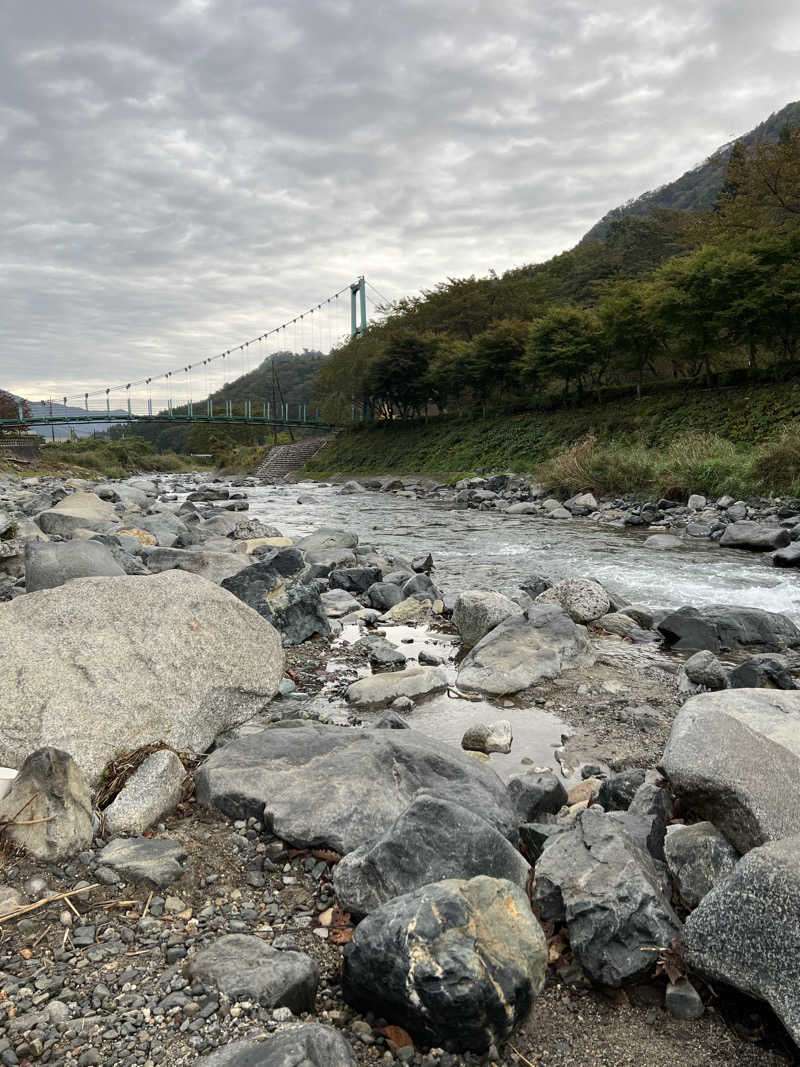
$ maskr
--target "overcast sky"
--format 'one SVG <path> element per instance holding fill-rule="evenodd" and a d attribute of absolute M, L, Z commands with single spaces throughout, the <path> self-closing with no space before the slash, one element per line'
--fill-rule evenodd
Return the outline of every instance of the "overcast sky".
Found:
<path fill-rule="evenodd" d="M 673 178 L 799 95 L 800 6 L 787 0 L 290 0 L 5 0 L 0 7 L 0 384 L 32 399 L 76 393 L 195 362 L 282 322 L 362 274 L 388 298 L 417 292 L 450 276 L 481 275 L 540 260 L 573 245 L 600 216 L 620 202 Z"/>

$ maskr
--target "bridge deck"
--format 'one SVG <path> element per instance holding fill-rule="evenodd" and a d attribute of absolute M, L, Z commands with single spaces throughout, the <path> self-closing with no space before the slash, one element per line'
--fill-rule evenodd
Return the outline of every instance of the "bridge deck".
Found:
<path fill-rule="evenodd" d="M 167 423 L 198 423 L 247 424 L 257 425 L 320 429 L 332 429 L 331 424 L 309 419 L 284 419 L 259 415 L 209 415 L 198 412 L 191 414 L 155 415 L 146 415 L 103 413 L 92 413 L 82 416 L 50 416 L 46 415 L 26 417 L 22 419 L 0 419 L 0 430 L 8 429 L 23 430 L 32 426 L 63 426 L 103 423 L 133 423 L 144 422 Z"/>

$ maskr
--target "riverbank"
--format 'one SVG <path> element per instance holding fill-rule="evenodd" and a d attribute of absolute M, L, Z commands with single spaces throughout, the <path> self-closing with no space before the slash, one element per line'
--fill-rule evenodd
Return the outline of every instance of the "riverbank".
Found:
<path fill-rule="evenodd" d="M 632 492 L 734 494 L 800 494 L 800 435 L 793 423 L 800 415 L 800 385 L 791 382 L 742 388 L 678 391 L 602 404 L 485 418 L 443 417 L 358 427 L 343 433 L 304 469 L 305 477 L 321 477 L 346 471 L 356 475 L 416 472 L 435 474 L 447 472 L 454 478 L 486 470 L 510 470 L 535 476 L 552 489 L 587 490 L 603 493 Z"/>
<path fill-rule="evenodd" d="M 658 958 L 682 929 L 693 952 L 692 915 L 707 915 L 722 890 L 695 904 L 696 883 L 670 855 L 667 840 L 713 818 L 750 862 L 791 823 L 800 764 L 788 737 L 759 734 L 757 707 L 770 722 L 776 698 L 787 720 L 800 719 L 795 692 L 736 688 L 743 663 L 768 685 L 796 686 L 800 629 L 777 612 L 702 606 L 731 599 L 741 570 L 766 597 L 777 594 L 760 557 L 707 544 L 677 552 L 675 589 L 666 580 L 673 556 L 644 546 L 646 532 L 584 499 L 565 520 L 501 511 L 524 486 L 471 484 L 457 490 L 416 487 L 266 487 L 180 474 L 83 487 L 52 481 L 0 484 L 0 505 L 28 550 L 9 556 L 0 642 L 17 640 L 0 733 L 1 762 L 48 737 L 71 753 L 72 821 L 22 827 L 4 842 L 2 899 L 27 911 L 3 923 L 0 947 L 0 1051 L 8 1061 L 157 1067 L 161 1063 L 218 1067 L 238 1039 L 289 1040 L 303 1021 L 344 1067 L 409 1063 L 422 1067 L 628 1064 L 771 1067 L 792 1062 L 791 1041 L 765 1005 L 741 996 L 697 964 L 672 1000 Z M 486 874 L 519 923 L 483 912 L 481 932 L 453 925 L 419 935 L 400 902 L 454 878 L 465 892 Z M 393 923 L 417 941 L 408 983 L 426 959 L 456 964 L 480 955 L 457 984 L 470 1010 L 455 1010 L 446 988 L 426 1016 L 381 976 L 404 964 L 402 954 L 380 940 Z M 748 977 L 794 1028 L 793 927 L 766 889 L 757 898 L 770 924 L 767 960 L 748 961 Z M 672 751 L 669 782 L 656 770 L 691 718 L 692 701 L 726 732 L 716 737 L 724 774 Z M 771 774 L 754 813 L 749 778 L 733 796 L 729 783 L 763 756 Z M 544 872 L 570 901 L 577 886 L 592 885 L 595 898 L 555 915 Z M 720 718 L 712 690 L 724 685 L 726 705 L 749 714 L 750 744 L 743 748 L 732 714 Z M 573 867 L 592 860 L 581 836 L 603 829 L 603 861 L 591 872 Z M 506 738 L 498 750 L 463 737 L 484 723 Z M 704 797 L 689 797 L 682 774 L 711 773 Z M 624 593 L 602 568 L 612 554 L 629 571 Z M 162 770 L 136 785 L 130 772 L 154 757 Z M 700 632 L 719 652 L 687 661 Z M 36 832 L 67 848 L 36 857 Z M 729 529 L 740 520 L 713 502 L 714 523 Z M 540 939 L 530 959 L 518 950 L 522 935 Z M 230 944 L 235 954 L 221 970 L 210 964 Z M 702 570 L 709 595 L 689 600 Z M 166 735 L 181 757 L 153 750 Z M 532 894 L 542 924 L 532 917 L 524 892 Z M 689 619 L 675 608 L 700 603 Z M 46 724 L 30 711 L 48 706 Z M 713 874 L 722 888 L 730 867 Z"/>

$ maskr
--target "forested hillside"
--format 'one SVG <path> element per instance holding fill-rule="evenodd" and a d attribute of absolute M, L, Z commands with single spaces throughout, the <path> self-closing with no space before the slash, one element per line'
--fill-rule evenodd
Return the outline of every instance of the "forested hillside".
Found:
<path fill-rule="evenodd" d="M 800 101 L 787 105 L 748 133 L 721 147 L 706 160 L 677 179 L 642 195 L 610 211 L 588 231 L 583 241 L 605 240 L 612 222 L 629 217 L 650 217 L 655 210 L 704 210 L 712 207 L 723 186 L 725 165 L 733 151 L 752 148 L 760 142 L 777 142 L 786 127 L 800 125 Z"/>
<path fill-rule="evenodd" d="M 612 221 L 606 242 L 589 241 L 547 262 L 484 278 L 450 279 L 418 297 L 401 300 L 365 332 L 334 351 L 319 373 L 319 394 L 324 415 L 332 421 L 347 421 L 354 406 L 363 418 L 405 419 L 431 413 L 500 415 L 549 405 L 555 393 L 573 402 L 633 393 L 670 382 L 693 388 L 739 380 L 755 373 L 784 377 L 800 373 L 800 126 L 784 127 L 777 142 L 765 141 L 732 152 L 724 169 L 722 187 L 712 207 L 706 211 L 656 212 L 649 219 L 633 215 Z"/>

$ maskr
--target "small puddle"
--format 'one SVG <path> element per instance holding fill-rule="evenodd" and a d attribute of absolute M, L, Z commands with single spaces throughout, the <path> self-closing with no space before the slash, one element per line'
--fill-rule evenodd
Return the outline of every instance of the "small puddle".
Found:
<path fill-rule="evenodd" d="M 568 725 L 551 713 L 511 698 L 492 701 L 484 698 L 464 699 L 454 695 L 443 694 L 416 704 L 413 710 L 403 714 L 410 727 L 424 734 L 460 749 L 462 736 L 470 726 L 505 719 L 511 723 L 513 735 L 512 749 L 510 754 L 492 753 L 488 758 L 489 764 L 505 782 L 513 773 L 533 768 L 551 770 L 563 778 L 564 774 L 556 755 L 565 737 L 573 733 Z M 347 624 L 332 646 L 328 669 L 332 675 L 350 674 L 354 680 L 372 673 L 366 663 L 355 666 L 346 656 L 346 648 L 368 635 L 381 635 L 406 655 L 408 668 L 417 666 L 422 651 L 440 658 L 455 691 L 456 669 L 455 661 L 460 645 L 456 635 L 438 631 L 427 626 L 391 625 L 380 626 L 377 630 L 362 630 L 358 624 Z M 353 712 L 345 702 L 330 697 L 335 684 L 332 680 L 309 704 L 337 723 L 353 722 Z M 359 721 L 367 724 L 381 713 L 360 713 Z"/>

